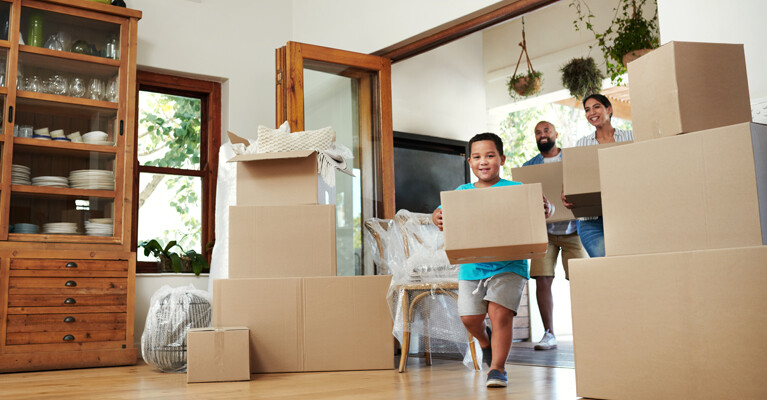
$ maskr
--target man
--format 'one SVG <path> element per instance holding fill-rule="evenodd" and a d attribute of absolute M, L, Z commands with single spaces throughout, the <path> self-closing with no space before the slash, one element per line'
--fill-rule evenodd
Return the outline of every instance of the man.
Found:
<path fill-rule="evenodd" d="M 535 259 L 531 260 L 530 277 L 536 279 L 536 296 L 545 332 L 543 338 L 534 346 L 535 350 L 548 350 L 557 348 L 557 342 L 554 334 L 553 319 L 553 298 L 551 290 L 558 255 L 561 249 L 562 255 L 562 262 L 565 272 L 565 276 L 569 281 L 568 259 L 573 258 L 588 258 L 587 254 L 583 248 L 576 232 L 576 224 L 574 220 L 547 224 L 548 238 L 548 246 L 546 256 L 541 259 Z M 535 139 L 540 153 L 522 165 L 524 166 L 554 162 L 562 162 L 562 150 L 555 145 L 558 134 L 553 124 L 546 121 L 540 121 L 535 128 Z"/>

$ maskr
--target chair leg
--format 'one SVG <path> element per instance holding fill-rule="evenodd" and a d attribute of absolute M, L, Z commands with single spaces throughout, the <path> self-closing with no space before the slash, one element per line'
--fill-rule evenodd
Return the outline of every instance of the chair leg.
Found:
<path fill-rule="evenodd" d="M 473 336 L 469 333 L 468 335 L 469 341 L 469 346 L 475 371 L 479 371 L 480 370 L 480 366 L 478 363 L 476 352 L 474 344 L 474 340 Z"/>
<path fill-rule="evenodd" d="M 409 300 L 409 294 L 406 289 L 402 289 L 401 302 L 402 308 L 403 328 L 401 348 L 401 355 L 399 367 L 399 372 L 401 373 L 405 371 L 408 357 L 410 340 L 410 329 L 409 325 L 410 319 L 409 311 L 410 307 Z"/>
<path fill-rule="evenodd" d="M 410 331 L 403 331 L 403 339 L 401 351 L 401 355 L 399 367 L 399 371 L 400 373 L 404 372 L 406 368 L 409 350 L 410 338 Z"/>
<path fill-rule="evenodd" d="M 430 348 L 430 337 L 429 314 L 427 310 L 424 319 L 424 341 L 423 339 L 424 345 L 424 353 L 426 364 L 427 366 L 431 366 L 432 362 Z"/>

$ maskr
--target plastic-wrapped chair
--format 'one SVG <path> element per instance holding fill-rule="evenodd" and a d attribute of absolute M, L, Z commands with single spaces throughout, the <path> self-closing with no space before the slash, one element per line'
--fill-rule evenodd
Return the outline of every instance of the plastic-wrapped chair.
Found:
<path fill-rule="evenodd" d="M 141 339 L 142 356 L 145 362 L 165 372 L 177 372 L 185 370 L 187 365 L 186 350 L 186 334 L 189 329 L 206 327 L 210 326 L 212 311 L 210 294 L 191 285 L 184 287 L 175 288 L 165 285 L 156 291 L 152 296 L 145 326 Z"/>

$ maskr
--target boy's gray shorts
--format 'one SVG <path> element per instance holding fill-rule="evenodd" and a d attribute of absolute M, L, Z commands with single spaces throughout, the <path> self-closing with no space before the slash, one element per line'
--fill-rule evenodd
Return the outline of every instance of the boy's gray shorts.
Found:
<path fill-rule="evenodd" d="M 488 309 L 488 302 L 493 302 L 511 310 L 516 314 L 527 280 L 527 279 L 513 272 L 506 272 L 481 280 L 459 280 L 457 308 L 460 316 L 477 315 L 481 315 L 487 313 Z"/>

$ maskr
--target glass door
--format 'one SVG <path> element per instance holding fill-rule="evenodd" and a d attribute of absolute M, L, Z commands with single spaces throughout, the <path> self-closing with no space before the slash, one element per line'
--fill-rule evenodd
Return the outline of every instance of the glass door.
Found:
<path fill-rule="evenodd" d="M 336 131 L 336 141 L 352 150 L 354 157 L 352 161 L 354 177 L 336 173 L 336 230 L 338 275 L 357 275 L 372 274 L 372 267 L 363 254 L 363 222 L 371 217 L 394 218 L 393 148 L 391 110 L 390 61 L 386 58 L 293 42 L 289 42 L 286 46 L 277 50 L 277 127 L 287 119 L 293 131 L 311 130 L 331 126 Z"/>

